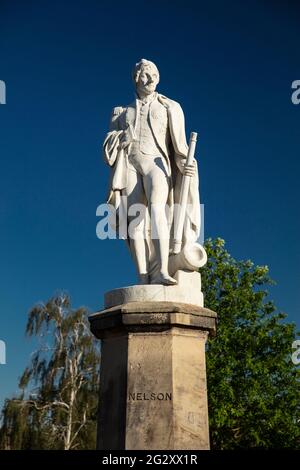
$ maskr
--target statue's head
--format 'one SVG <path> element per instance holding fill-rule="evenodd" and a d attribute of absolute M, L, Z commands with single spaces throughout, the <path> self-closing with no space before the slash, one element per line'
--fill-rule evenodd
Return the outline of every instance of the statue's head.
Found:
<path fill-rule="evenodd" d="M 145 59 L 141 59 L 135 66 L 133 72 L 133 78 L 138 96 L 143 96 L 148 95 L 154 92 L 159 81 L 159 72 L 155 64 L 150 61 Z"/>

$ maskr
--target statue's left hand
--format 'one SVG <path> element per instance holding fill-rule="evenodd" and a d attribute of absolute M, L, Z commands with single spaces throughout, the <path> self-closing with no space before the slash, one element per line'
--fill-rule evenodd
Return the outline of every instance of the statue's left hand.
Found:
<path fill-rule="evenodd" d="M 192 177 L 195 176 L 196 170 L 196 163 L 195 159 L 191 165 L 186 165 L 186 159 L 181 159 L 180 165 L 181 165 L 179 169 L 183 175 Z"/>

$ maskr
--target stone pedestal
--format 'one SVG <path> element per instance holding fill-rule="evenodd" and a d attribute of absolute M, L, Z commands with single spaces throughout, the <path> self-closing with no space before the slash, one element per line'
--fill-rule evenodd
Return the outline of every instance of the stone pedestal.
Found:
<path fill-rule="evenodd" d="M 203 308 L 203 294 L 201 291 L 201 276 L 199 272 L 191 272 L 182 270 L 177 272 L 174 276 L 178 283 L 177 285 L 167 286 L 158 284 L 148 285 L 136 285 L 115 289 L 105 293 L 104 300 L 105 308 L 108 308 L 130 302 L 151 302 L 166 301 L 183 303 L 197 305 Z"/>
<path fill-rule="evenodd" d="M 203 307 L 178 302 L 164 301 L 132 301 L 124 304 L 111 307 L 90 316 L 91 329 L 95 336 L 102 340 L 102 351 L 97 448 L 106 450 L 127 449 L 163 449 L 168 450 L 209 449 L 209 439 L 205 355 L 205 343 L 209 334 L 215 335 L 217 314 Z"/>

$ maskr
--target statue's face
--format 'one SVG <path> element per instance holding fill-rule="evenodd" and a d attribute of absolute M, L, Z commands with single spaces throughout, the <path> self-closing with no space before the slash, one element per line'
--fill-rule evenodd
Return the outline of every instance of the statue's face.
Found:
<path fill-rule="evenodd" d="M 159 78 L 155 70 L 154 70 L 150 67 L 143 67 L 139 75 L 136 85 L 137 93 L 139 94 L 148 95 L 154 92 L 159 81 Z"/>

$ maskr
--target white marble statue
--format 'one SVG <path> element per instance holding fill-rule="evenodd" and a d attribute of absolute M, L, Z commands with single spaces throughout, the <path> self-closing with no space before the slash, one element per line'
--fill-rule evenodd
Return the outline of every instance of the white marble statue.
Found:
<path fill-rule="evenodd" d="M 134 218 L 127 210 L 134 204 L 142 204 L 147 208 L 142 218 L 133 227 L 127 240 L 138 271 L 141 284 L 154 284 L 173 285 L 177 283 L 176 274 L 178 270 L 195 271 L 206 262 L 206 255 L 202 246 L 196 243 L 200 229 L 200 208 L 198 184 L 198 172 L 196 160 L 191 165 L 186 164 L 188 149 L 185 132 L 184 115 L 181 106 L 176 102 L 157 92 L 156 88 L 159 81 L 159 71 L 153 62 L 143 59 L 135 65 L 133 73 L 136 95 L 135 101 L 126 107 L 114 107 L 112 114 L 110 128 L 103 145 L 103 152 L 105 160 L 112 169 L 110 193 L 108 200 L 124 217 L 121 207 L 125 200 L 127 204 L 126 221 L 127 227 Z M 176 209 L 179 205 L 183 176 L 188 176 L 189 181 L 185 229 L 180 254 L 174 254 L 174 225 L 176 221 Z"/>

